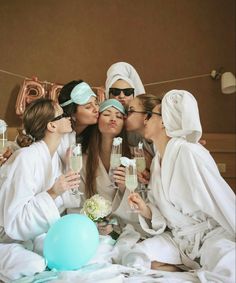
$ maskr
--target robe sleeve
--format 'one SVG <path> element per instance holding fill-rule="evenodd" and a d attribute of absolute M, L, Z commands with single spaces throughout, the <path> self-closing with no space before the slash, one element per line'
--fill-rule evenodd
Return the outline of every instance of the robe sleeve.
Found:
<path fill-rule="evenodd" d="M 141 226 L 144 231 L 151 235 L 155 235 L 160 234 L 164 232 L 166 228 L 166 223 L 165 219 L 162 215 L 159 210 L 154 204 L 150 203 L 148 205 L 152 213 L 152 217 L 151 221 L 147 220 L 147 219 L 140 215 L 139 216 L 139 221 Z"/>
<path fill-rule="evenodd" d="M 203 212 L 211 217 L 225 229 L 230 233 L 234 234 L 235 228 L 235 194 L 222 177 L 219 172 L 215 162 L 207 150 L 203 149 L 202 150 L 195 146 L 194 147 L 190 145 L 185 145 L 181 150 L 179 154 L 176 167 L 179 167 L 184 174 L 181 177 L 182 186 L 183 186 L 182 190 L 186 195 L 189 194 L 188 199 L 188 203 L 182 204 L 182 207 L 190 206 L 195 207 L 196 210 Z M 186 201 L 186 197 L 181 199 Z"/>
<path fill-rule="evenodd" d="M 61 195 L 62 200 L 63 202 L 63 206 L 65 209 L 70 208 L 78 208 L 80 207 L 82 198 L 81 195 L 77 194 L 78 195 L 74 195 L 69 191 L 67 191 Z"/>
<path fill-rule="evenodd" d="M 6 194 L 4 206 L 4 227 L 5 231 L 12 239 L 25 241 L 31 239 L 31 240 L 42 233 L 47 232 L 49 228 L 60 216 L 59 211 L 54 201 L 46 191 L 46 189 L 38 188 L 39 185 L 35 181 L 36 167 L 40 165 L 36 163 L 34 165 L 24 156 L 18 156 L 14 163 L 15 169 L 4 185 L 6 190 Z"/>

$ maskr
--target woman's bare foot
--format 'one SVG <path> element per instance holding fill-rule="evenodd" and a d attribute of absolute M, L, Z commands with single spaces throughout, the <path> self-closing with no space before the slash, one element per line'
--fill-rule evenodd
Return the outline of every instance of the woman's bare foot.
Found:
<path fill-rule="evenodd" d="M 175 265 L 167 264 L 168 263 L 163 263 L 155 261 L 154 261 L 152 262 L 151 263 L 151 269 L 156 270 L 168 271 L 173 272 L 181 272 L 182 270 Z"/>

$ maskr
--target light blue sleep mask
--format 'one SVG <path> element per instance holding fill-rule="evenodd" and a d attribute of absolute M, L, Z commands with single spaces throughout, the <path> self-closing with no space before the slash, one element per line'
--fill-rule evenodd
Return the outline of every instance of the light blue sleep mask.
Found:
<path fill-rule="evenodd" d="M 84 82 L 80 83 L 73 88 L 70 95 L 71 99 L 59 105 L 62 107 L 66 106 L 72 103 L 75 103 L 79 105 L 83 105 L 87 103 L 92 96 L 95 97 L 96 97 L 96 95 L 92 90 L 88 84 Z"/>
<path fill-rule="evenodd" d="M 99 108 L 99 113 L 100 113 L 111 107 L 114 107 L 115 108 L 123 114 L 126 115 L 125 109 L 124 107 L 118 100 L 114 99 L 108 99 L 101 103 L 100 107 Z"/>

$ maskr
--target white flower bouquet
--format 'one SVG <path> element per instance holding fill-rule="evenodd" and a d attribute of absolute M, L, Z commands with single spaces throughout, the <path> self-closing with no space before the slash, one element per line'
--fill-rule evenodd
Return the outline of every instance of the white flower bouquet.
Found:
<path fill-rule="evenodd" d="M 98 194 L 96 194 L 90 198 L 86 200 L 81 211 L 81 213 L 85 214 L 86 215 L 92 220 L 95 222 L 100 222 L 112 212 L 112 203 L 108 200 Z"/>

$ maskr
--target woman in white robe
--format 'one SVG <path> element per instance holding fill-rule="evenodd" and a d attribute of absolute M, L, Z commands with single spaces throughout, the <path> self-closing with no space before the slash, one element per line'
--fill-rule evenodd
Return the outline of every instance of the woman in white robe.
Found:
<path fill-rule="evenodd" d="M 207 150 L 198 142 L 202 132 L 196 100 L 188 91 L 172 90 L 165 95 L 161 104 L 155 107 L 147 117 L 145 128 L 145 137 L 153 140 L 158 150 L 152 165 L 150 187 L 149 204 L 145 203 L 138 194 L 133 194 L 130 198 L 130 203 L 139 207 L 140 211 L 139 217 L 142 228 L 152 237 L 135 246 L 132 252 L 124 255 L 123 263 L 130 265 L 140 264 L 157 269 L 164 269 L 170 265 L 178 265 L 185 269 L 194 269 L 201 282 L 235 282 L 235 194 L 221 176 L 213 159 Z"/>
<path fill-rule="evenodd" d="M 114 99 L 108 99 L 101 104 L 99 110 L 100 114 L 97 127 L 94 130 L 94 132 L 88 146 L 88 151 L 83 156 L 83 167 L 81 171 L 81 179 L 80 190 L 84 193 L 81 197 L 81 208 L 82 208 L 84 201 L 97 193 L 112 202 L 112 208 L 113 216 L 118 217 L 119 227 L 113 227 L 117 232 L 128 223 L 140 227 L 137 215 L 126 213 L 129 209 L 128 198 L 129 191 L 126 191 L 125 186 L 125 172 L 124 167 L 119 167 L 114 172 L 114 179 L 119 187 L 114 189 L 114 185 L 109 175 L 110 164 L 110 160 L 113 138 L 119 136 L 123 136 L 122 151 L 122 156 L 129 156 L 130 152 L 123 132 L 124 122 L 125 110 L 121 103 Z M 103 225 L 104 223 L 99 225 L 99 232 L 104 235 L 108 234 L 113 231 L 111 225 Z M 79 210 L 76 209 L 72 212 L 79 211 Z"/>
<path fill-rule="evenodd" d="M 71 81 L 64 85 L 60 92 L 58 97 L 58 101 L 63 110 L 67 115 L 71 117 L 72 127 L 73 131 L 70 133 L 63 136 L 61 143 L 57 150 L 60 157 L 63 163 L 65 170 L 67 166 L 67 156 L 66 154 L 67 150 L 71 144 L 76 142 L 81 143 L 83 152 L 86 152 L 92 130 L 94 126 L 97 122 L 99 114 L 98 111 L 99 106 L 97 100 L 97 96 L 92 90 L 89 85 L 81 80 L 77 81 Z"/>
<path fill-rule="evenodd" d="M 47 232 L 51 225 L 60 218 L 60 214 L 65 208 L 79 206 L 80 200 L 74 197 L 70 192 L 71 189 L 79 185 L 79 175 L 71 171 L 62 176 L 61 172 L 61 168 L 58 156 L 56 152 L 62 136 L 72 131 L 70 119 L 65 116 L 61 107 L 50 99 L 39 99 L 30 104 L 26 110 L 23 117 L 23 122 L 26 134 L 34 141 L 29 147 L 19 149 L 13 153 L 6 163 L 2 166 L 0 174 L 0 250 L 0 279 L 6 282 L 25 276 L 30 276 L 45 269 L 46 265 L 44 258 L 33 251 L 39 251 L 40 239 L 41 235 Z"/>

